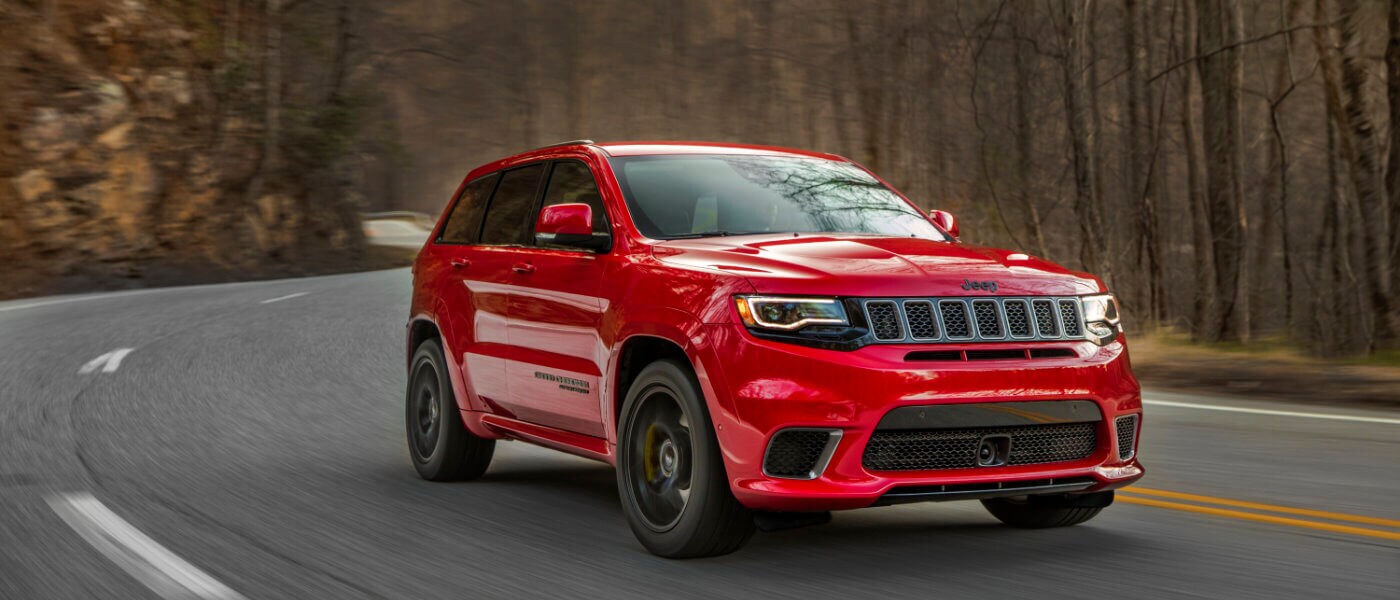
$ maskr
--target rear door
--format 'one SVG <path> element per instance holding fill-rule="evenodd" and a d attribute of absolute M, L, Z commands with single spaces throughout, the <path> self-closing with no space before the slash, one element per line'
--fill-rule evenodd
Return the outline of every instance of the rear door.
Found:
<path fill-rule="evenodd" d="M 485 212 L 478 243 L 474 248 L 464 285 L 475 306 L 472 327 L 478 337 L 462 359 L 473 376 L 479 372 L 487 383 L 479 387 L 478 394 L 490 412 L 521 420 L 533 420 L 528 412 L 521 412 L 513 402 L 506 365 L 518 354 L 509 339 L 507 328 L 511 290 L 516 278 L 511 268 L 522 260 L 520 255 L 530 243 L 531 219 L 548 163 L 533 163 L 503 171 Z"/>
<path fill-rule="evenodd" d="M 599 387 L 608 352 L 598 333 L 606 302 L 601 296 L 610 253 L 537 244 L 521 251 L 512 267 L 508 335 L 514 353 L 506 365 L 511 405 L 531 422 L 586 435 L 604 438 Z M 531 213 L 531 229 L 542 206 L 566 203 L 584 203 L 592 206 L 594 234 L 611 233 L 595 177 L 586 163 L 573 159 L 553 162 L 541 202 Z"/>
<path fill-rule="evenodd" d="M 419 264 L 426 272 L 419 274 L 432 280 L 441 304 L 434 309 L 446 343 L 447 358 L 460 369 L 464 376 L 467 394 L 481 397 L 504 393 L 504 369 L 498 364 L 493 369 L 467 363 L 464 357 L 478 351 L 479 345 L 504 340 L 504 323 L 505 297 L 494 298 L 471 294 L 470 279 L 474 274 L 473 265 L 478 262 L 480 229 L 487 205 L 499 179 L 499 174 L 490 174 L 469 182 L 454 203 L 438 236 L 427 248 L 432 258 Z M 468 397 L 458 398 L 460 406 L 480 409 L 482 405 L 472 403 Z M 492 315 L 497 312 L 501 313 L 498 319 Z"/>

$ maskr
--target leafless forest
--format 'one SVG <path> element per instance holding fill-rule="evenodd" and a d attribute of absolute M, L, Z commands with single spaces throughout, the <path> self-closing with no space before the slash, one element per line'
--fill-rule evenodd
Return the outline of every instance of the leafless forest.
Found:
<path fill-rule="evenodd" d="M 469 168 L 508 153 L 569 139 L 700 139 L 794 146 L 840 153 L 873 168 L 923 206 L 951 210 L 962 219 L 965 242 L 1015 247 L 1103 275 L 1119 295 L 1134 328 L 1173 327 L 1204 341 L 1279 341 L 1326 355 L 1355 355 L 1396 347 L 1400 331 L 1400 177 L 1400 80 L 1400 4 L 1376 0 L 695 0 L 504 1 L 424 0 L 212 0 L 206 3 L 151 2 L 193 33 L 195 79 L 209 87 L 202 118 L 218 117 L 201 132 L 248 160 L 218 176 L 222 206 L 258 214 L 298 207 L 308 215 L 394 208 L 437 212 Z M 28 3 L 36 12 L 81 2 Z M 265 252 L 288 253 L 259 241 Z"/>

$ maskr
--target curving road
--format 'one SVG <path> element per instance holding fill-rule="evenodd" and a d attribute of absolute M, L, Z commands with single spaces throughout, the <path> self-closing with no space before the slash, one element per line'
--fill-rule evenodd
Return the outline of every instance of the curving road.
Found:
<path fill-rule="evenodd" d="M 402 439 L 403 334 L 410 274 L 400 270 L 339 276 L 0 302 L 0 598 L 508 598 L 563 597 L 654 598 L 1069 597 L 1400 598 L 1400 415 L 1153 394 L 1142 452 L 1150 473 L 1141 486 L 1155 493 L 1120 494 L 1120 502 L 1084 527 L 1023 532 L 1001 527 L 975 503 L 909 505 L 837 514 L 831 525 L 757 536 L 745 550 L 719 559 L 676 562 L 653 558 L 634 541 L 621 516 L 611 471 L 605 466 L 517 443 L 502 443 L 485 479 L 463 484 L 433 484 L 415 478 Z"/>

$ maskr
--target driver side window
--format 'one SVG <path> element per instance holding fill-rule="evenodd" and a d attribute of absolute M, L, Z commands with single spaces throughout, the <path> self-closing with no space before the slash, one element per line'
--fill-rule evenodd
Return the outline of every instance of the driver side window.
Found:
<path fill-rule="evenodd" d="M 549 178 L 541 208 L 559 204 L 582 203 L 590 206 L 592 215 L 592 229 L 595 235 L 609 235 L 610 229 L 599 189 L 589 168 L 582 162 L 568 160 L 555 163 Z"/>

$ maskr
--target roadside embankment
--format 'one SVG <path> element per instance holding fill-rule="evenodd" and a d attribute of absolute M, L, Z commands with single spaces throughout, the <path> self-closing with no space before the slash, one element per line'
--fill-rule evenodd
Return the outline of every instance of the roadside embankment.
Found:
<path fill-rule="evenodd" d="M 1321 405 L 1347 405 L 1400 410 L 1400 366 L 1377 359 L 1350 361 L 1332 360 L 1309 356 L 1281 344 L 1258 343 L 1248 346 L 1221 345 L 1215 347 L 1189 343 L 1181 337 L 1168 335 L 1131 335 L 1130 345 L 1134 371 L 1145 387 L 1284 400 Z"/>

